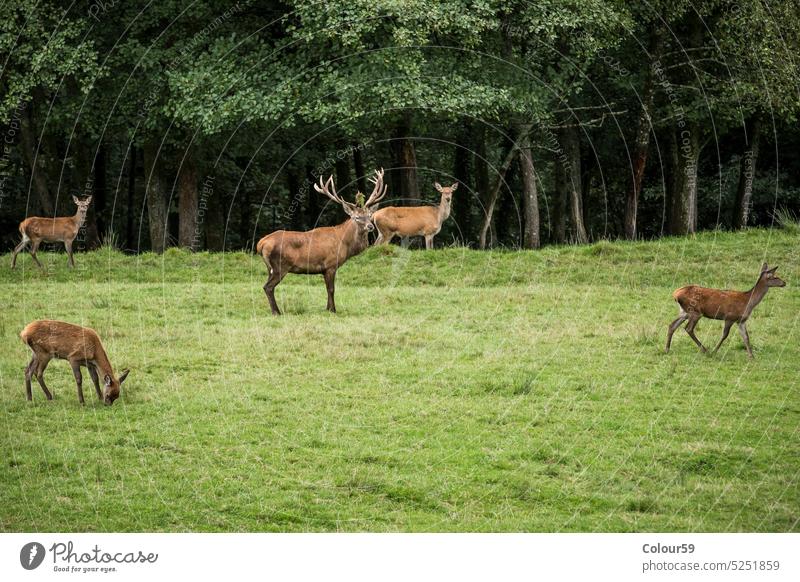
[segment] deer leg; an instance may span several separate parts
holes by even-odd
[[[65,240],[64,243],[65,247],[68,257],[68,267],[74,268],[75,265],[73,255],[72,245],[73,241],[69,241]]]
[[[99,382],[99,378],[96,367],[91,362],[87,362],[87,367],[93,383],[95,387],[98,398],[102,401],[103,397]]]
[[[327,306],[327,310],[333,313],[336,313],[335,300],[334,301],[335,285],[335,281],[336,269],[331,269],[324,272],[323,274],[327,290],[328,299]]]
[[[425,237],[426,249],[429,250],[433,249],[433,235],[426,235]]]
[[[37,369],[35,373],[38,382],[45,394],[47,400],[52,400],[53,398],[52,394],[48,389],[44,381],[44,373],[49,363],[49,357],[37,357],[38,364],[37,365]]]
[[[32,257],[38,266],[43,269],[43,266],[36,255],[36,253],[40,244],[40,241],[33,241],[32,244],[30,252]]]
[[[406,249],[409,247],[410,242],[410,238],[408,237],[401,237],[401,248]]]
[[[750,359],[754,358],[749,339],[749,335],[744,322],[739,322],[739,330],[741,335],[749,357]]]
[[[82,374],[80,368],[80,362],[72,360],[70,363],[76,381],[77,389],[78,396],[80,404],[85,404],[84,396],[82,389]]]
[[[30,240],[26,235],[23,235],[22,241],[16,246],[12,253],[12,264],[10,268],[15,269],[17,257],[17,254],[23,250],[27,245]]]
[[[733,321],[726,320],[724,323],[724,327],[722,336],[718,343],[712,352],[717,352],[723,343],[727,338],[729,334],[730,328],[732,327]]]
[[[35,353],[25,370],[25,379],[26,397],[28,401],[32,400],[31,378],[33,375],[37,365],[37,359]]]
[[[670,349],[672,338],[675,331],[688,319],[688,315],[686,313],[682,312],[680,316],[671,323],[668,329],[668,332],[666,345],[665,352],[668,353]]]
[[[707,352],[706,348],[703,345],[693,332],[700,318],[700,316],[691,315],[688,323],[685,329],[694,342],[695,342],[702,352]]]
[[[270,304],[271,310],[273,315],[282,315],[275,299],[274,290],[275,288],[285,276],[285,273],[281,272],[274,268],[271,268],[269,277],[264,286],[264,289]]]

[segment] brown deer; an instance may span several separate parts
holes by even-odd
[[[59,217],[53,218],[31,217],[21,222],[19,226],[19,231],[22,236],[22,240],[12,253],[12,270],[16,265],[17,254],[25,248],[31,242],[31,256],[41,269],[42,265],[38,259],[36,253],[41,242],[63,242],[68,256],[68,266],[74,267],[74,261],[72,249],[72,244],[84,222],[92,196],[82,200],[73,195],[73,200],[78,207],[76,214],[70,217]]]
[[[435,189],[441,193],[440,205],[436,206],[394,207],[385,207],[374,213],[373,219],[379,233],[375,244],[388,244],[396,236],[403,238],[415,236],[425,236],[426,249],[432,249],[434,236],[440,232],[442,224],[450,215],[453,192],[457,189],[459,183],[455,183],[448,187],[444,187],[435,181]]]
[[[748,291],[738,291],[711,289],[692,285],[679,288],[672,295],[680,306],[680,315],[669,326],[665,352],[669,352],[673,333],[687,320],[686,331],[703,353],[707,351],[694,332],[697,323],[703,317],[725,321],[722,336],[714,349],[715,353],[726,339],[733,324],[737,323],[749,358],[753,358],[753,355],[746,326],[746,322],[754,309],[762,300],[770,287],[782,287],[787,284],[775,275],[776,267],[769,269],[767,263],[763,263],[756,285]]]
[[[98,398],[107,405],[111,405],[119,396],[121,386],[130,372],[126,369],[117,379],[97,333],[92,329],[64,322],[52,320],[39,320],[29,323],[20,334],[21,339],[32,350],[32,358],[25,371],[25,381],[27,400],[32,400],[31,377],[34,375],[49,401],[53,398],[44,381],[44,373],[51,359],[55,358],[69,360],[76,381],[79,401],[84,404],[82,385],[81,365],[87,368],[94,384]],[[104,388],[102,393],[99,382],[99,374],[103,374]]]
[[[256,250],[262,257],[270,273],[264,287],[273,315],[281,315],[273,291],[287,273],[308,274],[322,274],[327,288],[327,310],[336,313],[334,297],[336,270],[350,258],[360,253],[369,245],[368,233],[374,230],[372,219],[376,204],[385,196],[387,188],[383,183],[383,170],[375,170],[375,177],[369,180],[375,184],[372,193],[363,205],[353,204],[342,199],[336,192],[332,175],[324,184],[321,177],[319,184],[314,185],[315,190],[341,205],[349,217],[345,222],[333,227],[321,227],[305,232],[279,230],[264,237],[257,244]]]

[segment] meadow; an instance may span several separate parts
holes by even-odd
[[[740,233],[707,232],[693,237],[546,248],[540,251],[406,250],[396,247],[370,249],[341,267],[337,280],[337,314],[326,313],[323,278],[289,275],[275,292],[285,316],[272,317],[262,288],[267,274],[260,258],[246,253],[194,254],[172,249],[161,255],[126,256],[110,248],[76,255],[77,269],[68,271],[64,253],[39,253],[46,270],[38,271],[27,254],[11,272],[9,255],[0,256],[0,452],[0,531],[800,531],[800,260],[800,238],[792,231],[751,229]],[[34,381],[34,402],[25,402],[23,371],[30,353],[17,336],[25,324],[36,318],[62,319],[97,329],[117,371],[129,366],[132,371],[115,406],[104,407],[85,378],[86,407],[78,404],[73,376],[65,361],[53,361],[46,374],[56,399],[48,403]],[[749,361],[736,329],[717,355],[702,355],[683,331],[676,333],[670,355],[663,352],[667,327],[678,312],[670,293],[686,283],[746,290],[755,283],[762,260],[777,265],[788,287],[771,290],[748,324],[756,359]],[[697,334],[709,348],[719,339],[722,323],[702,320]]]

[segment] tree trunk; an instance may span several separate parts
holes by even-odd
[[[91,157],[87,155],[82,155],[82,151],[91,151],[91,146],[87,144],[80,144],[77,137],[73,145],[78,152],[75,156],[75,168],[70,178],[71,185],[80,197],[92,196],[92,203],[88,208],[85,221],[75,240],[74,246],[75,250],[83,250],[94,249],[99,246],[99,235],[97,223],[95,192],[95,176]]]
[[[102,239],[108,235],[110,230],[114,230],[111,221],[106,222],[107,180],[107,153],[105,144],[101,143],[98,149],[94,165],[94,191],[92,205],[94,208],[94,221],[98,235],[98,241],[102,243]]]
[[[299,178],[294,170],[289,170],[286,175],[287,177],[287,187],[289,195],[289,205],[285,216],[288,220],[285,223],[285,227],[291,230],[299,230],[303,229],[303,224],[302,201],[303,195]],[[307,171],[306,181],[302,184],[306,191],[305,194],[309,199],[315,195],[315,191],[311,192],[314,182],[314,177],[312,173]]]
[[[455,149],[453,174],[455,179],[461,186],[454,196],[453,201],[453,214],[462,244],[468,245],[470,241],[471,225],[470,207],[471,197],[468,186],[470,182],[470,164],[469,139],[471,131],[467,130],[459,132]]]
[[[394,196],[417,202],[421,199],[417,176],[417,164],[414,145],[411,139],[412,134],[411,115],[406,113],[397,128],[395,134],[395,138],[392,142],[392,147],[394,162],[394,166],[397,175],[393,182],[396,188]]]
[[[679,132],[671,132],[670,154],[672,159],[671,165],[674,173],[671,180],[673,187],[671,194],[672,208],[670,226],[670,233],[674,235],[684,235],[696,232],[697,224],[697,164],[699,157],[699,129],[696,124],[687,123],[685,128]]]
[[[488,166],[486,146],[486,133],[485,126],[479,122],[475,126],[472,138],[474,145],[474,153],[472,157],[475,177],[475,198],[482,207],[481,210],[485,212],[485,206],[482,201],[489,199],[489,183]]]
[[[530,139],[526,133],[520,146],[519,157],[523,186],[524,226],[523,248],[535,249],[540,247],[540,223],[538,203],[538,192],[531,148]]]
[[[749,118],[746,129],[746,147],[740,163],[740,172],[735,203],[734,207],[732,225],[734,229],[741,229],[747,226],[750,214],[753,185],[759,150],[759,145],[761,130],[761,120],[757,114]]]
[[[223,251],[225,240],[224,236],[225,226],[224,215],[225,217],[225,206],[223,197],[221,192],[219,192],[215,181],[215,177],[212,175],[206,177],[202,185],[202,195],[203,199],[206,203],[207,210],[204,219],[205,230],[206,248],[211,251]]]
[[[247,249],[252,248],[251,239],[253,232],[251,228],[251,199],[250,192],[247,188],[244,182],[242,182],[240,211],[239,232],[240,244],[242,248]]]
[[[641,97],[641,106],[639,113],[633,145],[633,152],[631,172],[631,183],[627,192],[624,219],[625,237],[630,240],[635,240],[637,236],[637,223],[638,205],[649,148],[651,125],[651,114],[655,92],[656,70],[658,66],[661,50],[662,38],[659,30],[651,32],[649,55],[650,53],[650,61]]]
[[[136,182],[137,156],[135,146],[131,142],[130,149],[130,155],[128,179],[127,205],[126,224],[126,249],[134,249],[134,234],[133,225]]]
[[[358,190],[367,194],[367,184],[363,159],[361,148],[359,146],[362,144],[351,144],[356,181]]]
[[[37,136],[33,121],[33,116],[31,110],[32,105],[29,104],[25,109],[22,119],[20,131],[20,137],[24,155],[31,173],[31,181],[33,188],[37,195],[42,213],[46,217],[54,217],[56,213],[55,195],[50,190],[46,173],[46,165],[52,161],[40,143],[37,151]]]
[[[198,231],[198,215],[199,201],[197,168],[193,156],[194,152],[190,149],[186,154],[181,164],[179,171],[178,187],[179,191],[178,209],[179,213],[179,229],[178,242],[180,247],[193,251],[198,250],[200,243],[200,237]]]
[[[507,149],[502,162],[497,172],[497,177],[494,185],[491,191],[488,195],[484,211],[484,216],[480,232],[479,245],[479,249],[485,249],[487,245],[487,239],[490,232],[495,207],[502,187],[505,182],[505,176],[514,158],[517,146],[522,136],[528,133],[531,128],[531,124],[526,124],[521,127],[519,135],[517,135],[515,141],[507,145]]]
[[[554,187],[553,218],[552,235],[553,241],[559,244],[566,242],[566,218],[567,212],[568,190],[566,183],[566,158],[563,150],[556,140],[556,149],[553,169],[554,175]]]
[[[337,192],[342,193],[348,186],[350,182],[350,165],[347,157],[340,157],[337,155],[335,163],[335,183]],[[336,145],[338,152],[346,152],[346,145],[342,142]]]
[[[161,159],[160,158],[161,152],[157,143],[147,142],[144,147],[145,193],[147,205],[151,248],[152,252],[160,254],[164,252],[167,242],[167,212],[165,198],[166,190]]]
[[[314,177],[313,174],[313,168],[310,166],[306,166],[306,180],[307,188],[309,188],[306,193],[307,200],[306,209],[306,215],[305,226],[309,228],[314,228],[319,225],[320,213],[320,203],[324,201],[319,199],[321,196],[313,188]]]
[[[584,224],[583,214],[581,161],[579,128],[570,126],[561,129],[559,141],[563,150],[564,168],[564,186],[566,190],[572,227],[575,243],[584,244],[588,241]]]

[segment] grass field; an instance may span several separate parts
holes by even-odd
[[[336,316],[326,313],[322,277],[288,276],[276,291],[284,316],[272,318],[262,288],[266,275],[261,259],[243,253],[124,256],[108,249],[76,256],[78,268],[69,272],[64,254],[41,254],[47,271],[38,271],[27,254],[13,273],[8,255],[0,257],[0,411],[0,531],[27,531],[800,531],[800,238],[784,231],[752,230],[741,234],[705,233],[693,238],[544,249],[538,252],[370,249],[338,271]],[[87,406],[79,407],[71,371],[65,361],[53,361],[46,375],[56,400],[48,403],[34,381],[34,403],[25,402],[23,372],[30,353],[17,336],[24,325],[35,318],[56,318],[94,327],[100,334],[116,369],[133,369],[114,407],[102,407],[86,377]],[[678,312],[670,292],[687,283],[746,290],[753,284],[763,260],[776,264],[788,287],[771,290],[748,324],[756,359],[749,362],[735,328],[719,355],[702,355],[683,331],[677,332],[670,355],[663,354],[666,327]],[[721,323],[702,320],[698,336],[712,347],[721,332]]]

